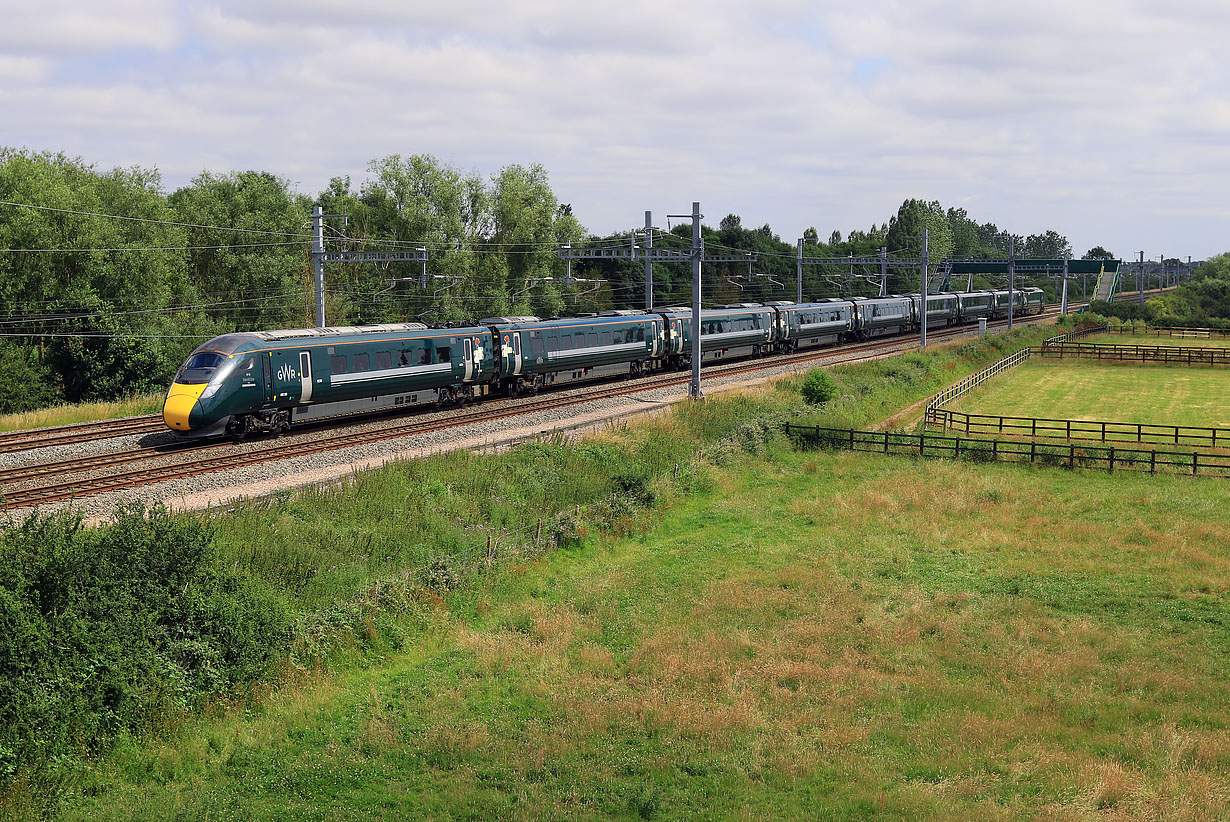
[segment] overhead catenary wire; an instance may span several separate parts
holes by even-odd
[[[301,233],[264,230],[190,223],[151,218],[136,217],[98,212],[93,212],[38,205],[5,200],[0,200],[1,205],[77,215],[165,225],[190,228],[196,228],[254,234],[289,237],[305,237],[310,240],[311,234]]]
[[[296,246],[310,246],[310,241],[286,241],[288,242],[233,244],[197,246],[157,246],[153,247],[141,246],[117,247],[46,248],[18,248],[0,249],[0,253],[95,253],[128,252],[181,251],[231,249],[244,248],[262,248]]]

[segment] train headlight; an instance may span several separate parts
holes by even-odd
[[[221,386],[221,381],[209,383],[200,395],[200,399],[209,399],[217,393]]]

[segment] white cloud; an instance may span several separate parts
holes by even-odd
[[[768,222],[787,239],[809,225],[846,231],[884,221],[908,195],[965,205],[974,217],[1027,233],[1056,227],[1079,247],[1177,230],[1203,254],[1218,250],[1211,220],[1219,219],[1230,163],[1230,68],[1220,56],[1230,20],[1225,3],[1108,0],[1011,2],[870,0],[866,3],[650,3],[489,2],[421,3],[229,0],[199,7],[127,0],[104,7],[56,0],[51,13],[20,10],[0,39],[0,102],[9,114],[4,141],[79,154],[100,163],[158,165],[172,187],[202,170],[257,168],[288,176],[312,193],[337,174],[360,181],[369,160],[391,153],[431,153],[464,168],[490,173],[507,163],[543,162],[560,195],[593,230],[604,231],[638,224],[645,209],[678,211],[699,197],[708,214],[738,212],[748,225]]]
[[[171,48],[180,39],[175,5],[161,0],[109,0],[105,3],[85,2],[81,0],[41,0],[36,3],[11,1],[2,4],[3,25],[0,29],[0,48],[8,52],[60,55],[79,53],[97,53],[116,48],[141,47],[163,50]]]

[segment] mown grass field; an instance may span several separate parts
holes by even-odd
[[[1175,337],[1113,333],[1094,335],[1080,340],[1080,342],[1100,344],[1182,347],[1230,348],[1230,338],[1226,337],[1197,338],[1193,337]]]
[[[725,818],[1218,819],[1230,813],[1230,614],[1229,487],[1222,482],[965,464],[788,450],[778,443],[769,452],[709,468],[697,493],[674,495],[627,534],[592,534],[573,548],[502,570],[425,606],[414,645],[364,667],[278,691],[261,705],[188,726],[163,744],[125,746],[87,785],[69,819]]]
[[[1094,361],[1033,359],[996,377],[978,389],[954,401],[949,407],[960,412],[1059,419],[1078,419],[1206,427],[1230,428],[1230,369],[1221,367],[1200,367],[1098,363]]]

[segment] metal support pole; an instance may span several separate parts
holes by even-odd
[[[879,291],[879,296],[886,296],[887,292],[887,274],[888,270],[887,253],[887,246],[881,246],[880,252],[881,281]]]
[[[692,378],[689,394],[692,399],[702,399],[701,382],[701,357],[702,353],[701,340],[701,300],[703,248],[702,244],[700,202],[693,202],[692,213],[692,258],[693,280],[692,309]]]
[[[796,302],[803,303],[803,254],[804,238],[798,238],[797,245]]]
[[[920,347],[925,348],[927,343],[927,303],[929,256],[929,230],[924,227],[922,235],[922,250],[920,262],[921,276],[920,301]]]
[[[1138,274],[1138,303],[1144,304],[1144,284],[1145,280],[1144,269],[1144,251],[1140,252],[1141,262]]]
[[[323,208],[317,204],[312,210],[313,237],[312,250],[311,254],[313,259],[315,280],[315,300],[316,328],[325,328],[324,298],[324,253],[323,230]]]
[[[651,311],[654,305],[653,288],[653,267],[651,255],[646,254],[645,263],[645,311]],[[653,245],[652,214],[648,209],[645,213],[645,249],[652,249]]]
[[[1065,252],[1064,258],[1063,279],[1061,303],[1061,315],[1068,315],[1068,288],[1069,266],[1069,255]]]
[[[420,283],[420,287],[422,290],[426,290],[427,282],[427,262],[426,247],[420,247],[418,250],[423,253],[423,257]]]
[[[566,269],[565,284],[566,288],[570,288],[572,283],[571,264],[571,256],[566,259]],[[571,243],[569,242],[563,246],[567,249],[571,249]]]
[[[1012,331],[1012,316],[1015,312],[1016,290],[1016,237],[1011,237],[1007,243],[1007,330]]]

